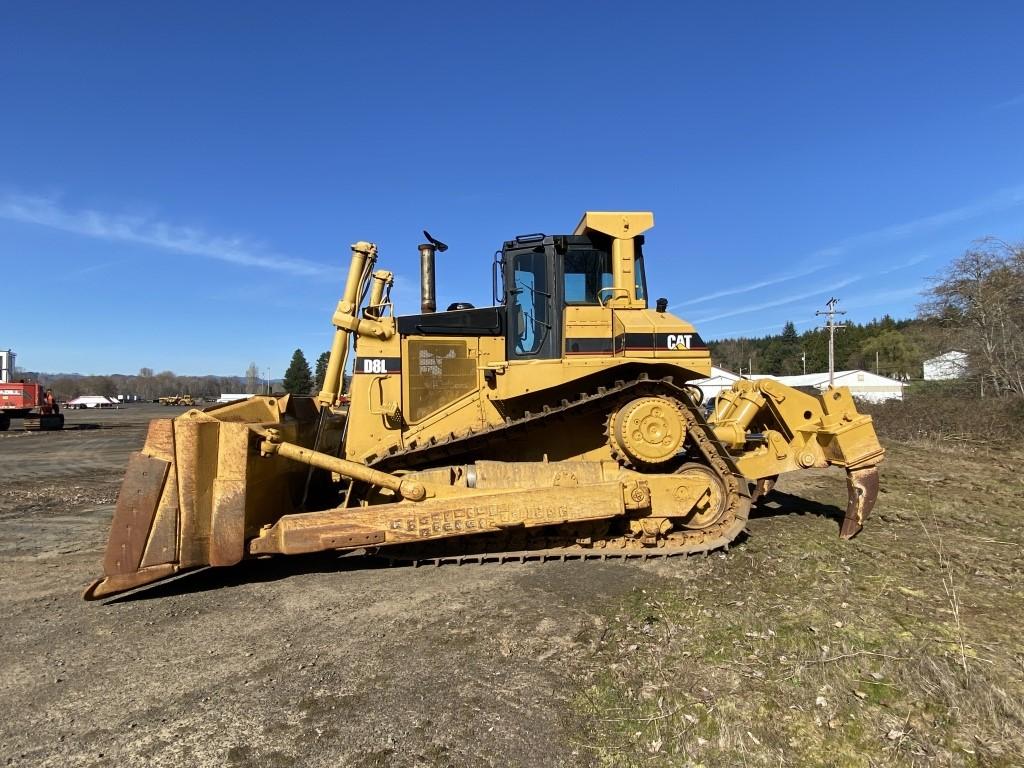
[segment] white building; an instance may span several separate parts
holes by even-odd
[[[734,382],[738,381],[741,377],[731,371],[712,366],[711,373],[712,375],[708,378],[695,380],[687,383],[699,386],[703,394],[705,404],[711,401],[719,395],[722,391],[730,389]]]
[[[888,400],[902,400],[905,383],[894,379],[862,370],[848,370],[834,372],[834,385],[847,387],[855,399],[870,402],[882,402]],[[812,388],[822,392],[829,387],[829,376],[827,372],[787,376],[753,375],[751,379],[771,378],[793,388]]]
[[[216,402],[221,404],[244,400],[252,397],[252,395],[243,393],[223,393]]]
[[[966,375],[968,368],[968,354],[962,351],[952,350],[927,360],[923,361],[923,380],[949,380],[962,378]]]
[[[15,369],[15,363],[16,353],[8,349],[0,349],[0,383],[6,383],[11,381],[14,375]]]
[[[84,395],[75,398],[69,401],[65,404],[66,408],[72,409],[95,408],[117,408],[121,404],[116,400],[107,396],[88,395]]]
[[[835,371],[834,378],[835,386],[844,386],[849,388],[852,396],[856,399],[869,402],[881,402],[894,399],[902,400],[905,384],[897,380],[862,370]],[[753,380],[772,379],[794,388],[812,388],[822,392],[829,387],[829,376],[827,372],[788,376],[779,376],[756,374],[745,378]],[[688,382],[701,387],[706,404],[742,377],[730,371],[713,367],[711,377]]]

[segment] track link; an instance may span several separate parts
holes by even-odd
[[[724,544],[714,549],[705,549],[697,551],[683,547],[654,547],[641,549],[598,550],[583,548],[553,548],[541,550],[523,550],[514,552],[486,553],[467,555],[431,557],[403,557],[394,555],[383,549],[371,554],[399,563],[408,563],[414,567],[476,564],[480,565],[518,563],[517,564],[580,561],[636,561],[643,562],[673,558],[705,557],[716,551],[728,551],[730,544]]]

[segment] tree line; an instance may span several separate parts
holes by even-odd
[[[864,324],[851,323],[835,333],[836,369],[862,369],[904,380],[921,379],[923,361],[953,349],[967,353],[968,365],[964,375],[980,395],[1024,395],[1024,245],[989,238],[979,241],[930,280],[915,318],[896,320],[888,315]],[[828,331],[816,328],[799,333],[790,321],[780,334],[756,338],[723,339],[709,343],[714,364],[741,374],[755,373],[789,375],[828,370]]]
[[[137,397],[143,400],[154,400],[161,397],[188,394],[196,398],[215,399],[225,392],[245,392],[244,381],[241,377],[207,376],[180,376],[169,370],[156,373],[151,369],[143,367],[137,375],[118,374],[102,375],[55,374],[19,374],[38,382],[53,390],[56,397],[61,400],[69,400],[82,395],[100,395],[115,398],[119,396]]]
[[[901,380],[921,378],[923,360],[945,351],[941,332],[929,323],[915,319],[897,320],[888,315],[865,324],[849,323],[835,334],[835,369],[863,369]],[[828,331],[821,329],[810,329],[799,334],[792,322],[786,322],[782,333],[758,338],[736,338],[708,342],[714,364],[737,373],[787,375],[826,371],[828,367]]]
[[[36,381],[52,390],[59,400],[70,400],[81,395],[100,395],[113,398],[124,397],[150,401],[169,396],[188,395],[198,399],[213,400],[226,393],[262,394],[273,390],[273,385],[261,377],[256,363],[250,363],[244,376],[182,376],[168,370],[157,372],[150,368],[143,368],[136,374],[83,375],[79,374],[52,374],[24,371],[19,371],[16,375],[29,381]],[[329,353],[325,351],[317,358],[315,375],[311,370],[301,349],[296,349],[280,386],[286,392],[307,395],[319,390],[325,376]]]

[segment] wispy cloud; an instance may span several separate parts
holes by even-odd
[[[823,270],[836,263],[840,257],[856,249],[887,241],[903,239],[941,229],[949,225],[1024,205],[1024,184],[999,190],[987,197],[966,205],[950,209],[928,216],[854,235],[799,259],[800,269],[768,280],[761,280],[689,299],[672,305],[672,309],[691,306],[713,300],[742,294],[805,277]],[[927,259],[931,255],[919,255],[875,274],[882,275],[918,264]]]
[[[906,222],[881,228],[843,241],[843,245],[847,247],[875,241],[900,239],[906,237],[940,229],[951,224],[976,218],[993,213],[1024,205],[1024,184],[1000,190],[985,198],[969,204]]]
[[[176,225],[153,218],[106,213],[90,209],[72,210],[61,207],[54,199],[11,193],[0,195],[0,218],[35,225],[103,240],[141,245],[181,254],[213,259],[241,266],[271,270],[302,276],[323,276],[329,272],[324,265],[275,253],[248,239],[238,236],[216,236],[198,228]]]
[[[885,275],[914,266],[932,258],[932,254],[920,254],[901,263],[895,264],[886,269],[881,270],[875,274],[879,276]]]
[[[861,279],[861,275],[854,275],[840,281],[819,287],[813,290],[799,294],[788,296],[771,301],[758,304],[748,305],[726,312],[701,318],[695,321],[698,324],[711,322],[727,318],[782,306],[836,291]]]
[[[998,110],[1002,109],[1011,108],[1024,105],[1024,94],[1019,94],[1015,96],[994,105],[993,108]]]
[[[772,279],[762,280],[728,289],[719,291],[672,305],[669,309],[675,309],[683,307],[688,307],[726,297],[745,293],[786,282],[818,272],[826,268],[829,263],[823,263],[812,267],[780,276]]]

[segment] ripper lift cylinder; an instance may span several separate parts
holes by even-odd
[[[747,429],[766,401],[764,396],[759,390],[756,385],[743,388],[731,402],[725,412],[717,415],[712,427],[718,439],[730,446],[735,447],[744,445],[747,439]],[[734,386],[738,388],[741,383],[737,382]]]

